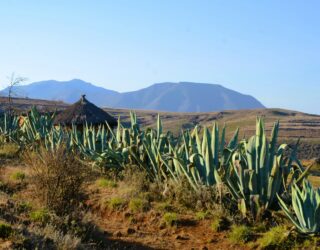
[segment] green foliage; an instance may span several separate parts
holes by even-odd
[[[211,223],[211,226],[210,226],[213,232],[219,232],[225,229],[226,227],[224,218],[220,217],[214,217]]]
[[[247,226],[243,225],[239,226],[235,225],[236,226],[233,226],[229,235],[229,237],[230,241],[236,244],[243,244],[248,242],[251,240],[253,233],[251,228]]]
[[[26,212],[31,210],[32,209],[32,205],[28,202],[23,202],[19,204],[18,210],[21,212]]]
[[[4,114],[4,116],[0,118],[0,142],[2,143],[13,142],[17,142],[19,137],[19,117],[17,116],[12,116],[8,114]]]
[[[170,131],[165,134],[159,114],[156,124],[156,129],[140,129],[136,113],[130,113],[131,124],[128,128],[122,125],[119,116],[117,129],[113,130],[107,123],[97,127],[85,123],[81,132],[74,125],[71,130],[53,126],[54,114],[40,114],[34,107],[24,120],[21,129],[18,125],[18,117],[5,117],[0,124],[0,135],[7,141],[15,141],[21,148],[28,147],[34,149],[44,144],[46,150],[54,152],[57,148],[64,147],[72,153],[78,152],[82,160],[88,161],[104,170],[113,168],[117,171],[126,169],[130,166],[135,166],[135,171],[145,172],[149,181],[161,185],[171,183],[178,187],[186,179],[190,188],[178,194],[182,201],[193,201],[190,190],[198,195],[204,192],[204,187],[216,187],[227,186],[229,191],[242,214],[256,220],[260,219],[266,211],[274,208],[276,194],[281,196],[290,188],[295,181],[298,185],[304,178],[308,170],[304,170],[296,156],[298,143],[291,150],[290,155],[285,152],[291,149],[285,144],[278,145],[279,122],[275,123],[269,141],[266,135],[263,119],[258,118],[256,124],[256,134],[247,141],[238,142],[238,128],[228,144],[226,140],[226,127],[219,129],[218,124],[214,123],[210,131],[206,126],[200,130],[197,125],[192,131],[182,131],[181,135],[175,139]],[[313,225],[304,223],[298,218],[300,226],[300,231],[314,232],[319,230],[318,224],[314,230]],[[97,182],[100,187],[114,187],[114,183],[102,179]],[[164,190],[163,195],[167,195]]]
[[[289,209],[285,202],[278,196],[280,206],[291,221],[301,233],[308,234],[320,233],[320,188],[314,189],[310,182],[305,179],[301,188],[295,183],[292,187],[292,198],[291,202],[295,216],[293,214]]]
[[[318,249],[320,245],[320,241],[318,237],[311,237],[306,239],[299,245],[300,249],[310,249],[314,250]]]
[[[108,202],[108,204],[109,208],[113,210],[117,210],[123,207],[125,203],[125,200],[122,198],[118,197],[115,197],[111,198]]]
[[[263,235],[258,241],[259,245],[261,249],[291,249],[293,245],[293,243],[291,239],[290,241],[289,235],[289,231],[283,226],[277,226],[270,229],[270,230],[263,234]]]
[[[168,226],[172,226],[176,224],[178,221],[178,215],[176,213],[168,212],[164,214],[162,218],[163,222]]]
[[[29,213],[29,216],[32,221],[37,222],[44,224],[47,224],[49,222],[50,218],[51,218],[49,213],[47,209],[38,209],[40,210],[36,210]]]
[[[205,211],[200,211],[195,214],[195,219],[199,221],[207,219],[209,216],[209,212],[207,211],[203,212]]]
[[[101,178],[97,180],[97,185],[102,188],[113,188],[117,187],[117,183],[114,181],[103,178]]]
[[[174,208],[172,204],[170,202],[166,201],[167,202],[161,202],[156,204],[156,209],[163,212],[173,212]]]
[[[53,121],[56,114],[50,114],[48,113],[44,114],[40,114],[36,108],[37,107],[33,107],[28,114],[23,120],[20,130],[19,130],[22,136],[19,139],[21,143],[30,146],[34,147],[40,145],[44,141],[46,146],[49,148],[49,142],[52,138],[52,134],[56,131],[53,125]]]
[[[13,230],[11,226],[5,223],[0,222],[0,238],[5,239],[11,236],[13,232]]]
[[[230,158],[237,145],[238,131],[237,129],[234,135],[225,149],[225,137],[226,130],[225,126],[220,134],[218,125],[215,122],[212,129],[212,132],[209,132],[208,128],[204,127],[202,137],[200,136],[198,127],[196,126],[191,133],[188,131],[182,134],[181,138],[179,138],[180,143],[171,149],[173,156],[173,163],[176,174],[180,180],[182,175],[187,178],[191,186],[195,191],[200,192],[203,185],[210,186],[222,183],[224,175],[225,169],[229,164]]]
[[[25,173],[18,171],[17,171],[13,173],[10,177],[12,180],[17,181],[24,181],[26,177]]]
[[[264,212],[272,206],[275,200],[276,194],[281,194],[291,187],[293,180],[300,181],[304,175],[300,162],[296,158],[297,145],[292,151],[290,157],[285,157],[285,151],[288,145],[284,144],[277,147],[277,143],[279,127],[279,123],[275,122],[271,135],[270,143],[267,139],[263,121],[258,118],[256,126],[256,135],[251,137],[248,141],[242,141],[238,149],[232,154],[231,169],[226,174],[225,182],[233,196],[239,205],[239,209],[245,217],[248,215],[256,219],[260,219]],[[290,179],[288,174],[291,174]]]
[[[134,198],[132,199],[131,199],[129,203],[129,207],[130,211],[134,212],[134,213],[138,212],[142,212],[146,210],[147,209],[149,204],[148,203],[147,201],[139,198]]]

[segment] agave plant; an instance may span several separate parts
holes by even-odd
[[[146,171],[151,179],[160,183],[163,179],[167,179],[169,175],[175,180],[177,180],[172,168],[172,165],[169,164],[170,158],[169,160],[168,156],[170,149],[170,143],[173,143],[172,137],[170,133],[163,133],[162,123],[159,115],[158,114],[157,125],[156,130],[151,129],[147,129],[143,132],[139,132],[140,135],[133,145],[129,149],[130,156],[134,159],[134,163]],[[132,129],[135,127],[133,125]]]
[[[45,139],[46,136],[50,133],[53,128],[53,122],[55,114],[40,114],[35,107],[33,107],[30,112],[24,120],[22,125],[20,129],[22,133],[22,137],[20,138],[22,142],[22,143],[27,144],[42,143],[40,142]]]
[[[45,134],[44,141],[44,145],[47,150],[55,151],[63,145],[66,145],[68,150],[69,146],[70,145],[66,143],[66,134],[61,127],[57,127],[59,128],[53,128]]]
[[[85,124],[83,127],[82,132],[78,131],[77,127],[73,125],[71,131],[67,134],[69,135],[68,144],[72,150],[73,149],[78,150],[84,158],[93,162],[94,166],[105,167],[105,166],[112,167],[117,167],[124,166],[125,160],[118,148],[113,147],[112,140],[108,138],[109,134],[106,126],[102,125],[96,127],[91,125]]]
[[[258,117],[256,125],[256,135],[251,137],[248,141],[242,141],[236,151],[232,156],[232,160],[230,163],[231,168],[227,173],[226,180],[226,184],[233,196],[238,202],[239,208],[243,215],[252,215],[254,219],[258,219],[274,202],[277,193],[280,195],[285,192],[291,184],[293,180],[297,179],[302,173],[302,169],[298,161],[294,164],[296,160],[295,156],[296,148],[292,151],[290,157],[285,157],[285,150],[289,147],[285,143],[277,147],[277,142],[279,127],[279,122],[275,122],[272,132],[270,142],[267,140],[263,120]],[[291,175],[290,182],[287,178]]]
[[[203,134],[202,139],[200,139],[198,127],[195,127],[192,133],[188,131],[182,135],[182,143],[177,145],[179,146],[174,149],[172,149],[174,166],[177,174],[186,176],[191,186],[197,191],[201,190],[200,187],[204,185],[211,186],[222,183],[224,177],[224,173],[232,154],[236,147],[238,138],[238,131],[237,129],[228,145],[226,145],[225,136],[226,129],[224,125],[221,133],[221,137],[219,137],[219,129],[218,124],[214,123],[211,134],[206,126],[203,130]]]
[[[295,182],[293,185],[291,190],[292,192],[292,201],[291,199],[294,215],[290,210],[286,204],[278,194],[279,203],[282,209],[288,217],[298,230],[300,232],[306,234],[311,234],[320,233],[320,188],[315,189],[308,180],[304,179],[301,189]]]
[[[9,116],[8,114],[4,114],[4,115],[1,120],[0,125],[0,134],[2,138],[1,138],[3,141],[4,142],[10,141],[17,142],[19,137],[19,118],[16,116]]]

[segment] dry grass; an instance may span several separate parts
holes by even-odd
[[[54,211],[58,214],[64,214],[69,212],[78,202],[83,192],[82,185],[86,179],[89,169],[78,160],[77,155],[68,154],[64,148],[60,148],[55,152],[47,151],[41,147],[38,152],[29,152],[25,154],[24,159],[27,165],[30,169],[30,181],[35,187],[34,191],[43,203],[44,206]]]
[[[14,143],[5,143],[0,146],[0,157],[2,158],[11,159],[17,157],[20,149],[18,145]]]

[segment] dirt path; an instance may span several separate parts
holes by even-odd
[[[99,204],[100,194],[90,194],[89,199],[87,203],[96,217],[95,222],[99,228],[103,231],[110,241],[127,242],[129,249],[250,249],[246,246],[234,245],[228,240],[226,232],[214,233],[210,228],[210,220],[196,221],[192,215],[180,215],[178,223],[174,226],[170,227],[161,224],[162,214],[152,209],[147,212],[132,214],[126,209],[119,211],[112,211],[106,208],[101,208]],[[108,198],[107,196],[112,194],[104,193],[104,198]],[[124,247],[119,245],[119,249],[124,249]]]

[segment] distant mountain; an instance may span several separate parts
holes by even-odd
[[[75,79],[70,81],[62,82],[51,80],[32,83],[28,85],[18,86],[13,90],[17,96],[39,99],[56,100],[72,103],[78,100],[81,94],[86,94],[87,98],[98,106],[116,108],[140,109],[179,112],[202,112],[226,110],[255,109],[265,107],[256,99],[249,95],[245,95],[216,84],[195,83],[189,82],[172,83],[170,82],[154,84],[146,88],[135,91],[122,93],[106,89],[78,79]],[[8,90],[5,89],[0,92],[1,95],[7,95]]]
[[[36,82],[27,85],[23,85],[15,87],[13,93],[18,97],[24,97],[36,99],[63,101],[68,103],[72,103],[78,100],[81,95],[85,94],[97,104],[101,105],[106,97],[107,96],[111,96],[119,94],[118,92],[109,90],[78,79],[74,79],[69,81],[58,81],[52,80]],[[0,92],[1,95],[7,95],[8,89],[6,88]]]

